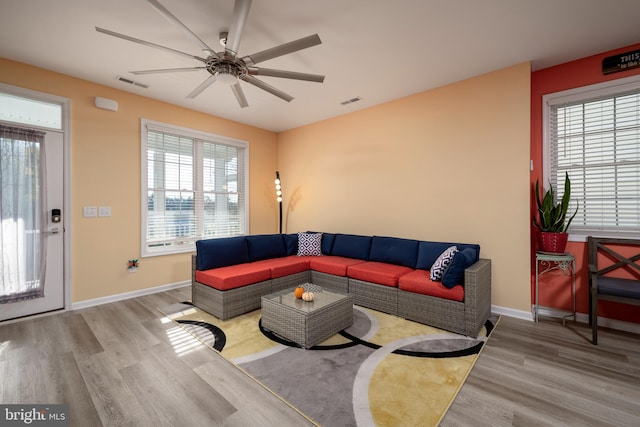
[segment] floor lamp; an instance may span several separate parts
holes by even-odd
[[[276,171],[275,188],[276,191],[277,201],[279,205],[279,233],[282,234],[282,190],[280,178],[279,173],[279,171]]]

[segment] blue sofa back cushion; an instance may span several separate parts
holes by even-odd
[[[249,262],[248,248],[245,236],[213,239],[200,240],[196,242],[196,262],[198,270],[204,270]]]
[[[457,246],[458,250],[462,251],[467,248],[472,248],[475,252],[475,256],[474,263],[479,260],[480,246],[476,244],[470,244],[448,243],[439,242],[419,241],[418,257],[415,269],[430,270],[435,261],[445,250],[451,246]]]
[[[463,284],[464,278],[464,271],[476,262],[476,250],[471,247],[467,247],[467,248],[460,250],[455,254],[453,259],[443,274],[441,282],[446,288],[451,288],[458,284]]]
[[[336,234],[327,233],[323,233],[322,238],[321,247],[323,255],[330,255],[332,250],[333,245],[335,240]]]
[[[293,233],[291,234],[287,234],[283,235],[286,251],[286,255],[289,256],[295,255],[297,254],[298,246],[298,237],[297,233]]]
[[[281,234],[271,234],[267,235],[252,235],[246,236],[249,258],[251,262],[274,258],[283,257],[287,255],[284,239]]]
[[[417,262],[418,252],[418,241],[414,240],[390,237],[373,236],[369,258],[370,261],[375,261],[415,268]]]
[[[351,258],[364,260],[368,260],[371,246],[372,236],[364,236],[345,234],[336,234],[331,252],[331,255]]]

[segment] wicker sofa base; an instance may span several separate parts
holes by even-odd
[[[467,333],[465,318],[464,314],[465,308],[463,303],[425,295],[399,290],[398,293],[398,315],[406,319],[433,326],[442,329],[470,336],[474,334],[472,332]],[[430,307],[426,311],[425,307]]]
[[[194,281],[192,284],[192,302],[194,306],[202,309],[220,319],[225,320],[257,309],[261,307],[261,297],[270,294],[272,287],[271,280],[268,280],[247,286],[229,290],[221,291],[209,286]]]
[[[272,279],[271,293],[274,293],[306,283],[311,282],[311,274],[310,270],[274,279]]]
[[[327,288],[327,289],[344,293],[348,293],[349,291],[348,278],[343,276],[338,276],[317,271],[311,270],[311,275],[310,279],[311,283]]]
[[[398,316],[398,288],[363,281],[355,279],[349,279],[349,292],[354,294],[354,304],[390,314]]]

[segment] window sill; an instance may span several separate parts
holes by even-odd
[[[586,243],[589,236],[597,237],[610,238],[628,238],[639,239],[639,233],[635,232],[604,232],[606,231],[595,232],[595,231],[590,233],[586,232],[572,233],[569,234],[568,241],[573,242],[579,242]]]
[[[177,254],[188,253],[194,253],[196,250],[195,244],[185,244],[187,245],[174,246],[151,248],[143,248],[141,258],[147,258],[159,256],[173,255]]]

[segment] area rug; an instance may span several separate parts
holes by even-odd
[[[352,326],[309,350],[305,350],[261,327],[261,311],[257,310],[223,322],[187,302],[159,308],[162,313],[221,354],[321,426],[434,426],[438,425],[472,368],[483,346],[498,320],[497,316],[491,317],[477,338],[470,338],[372,310],[355,306]]]

